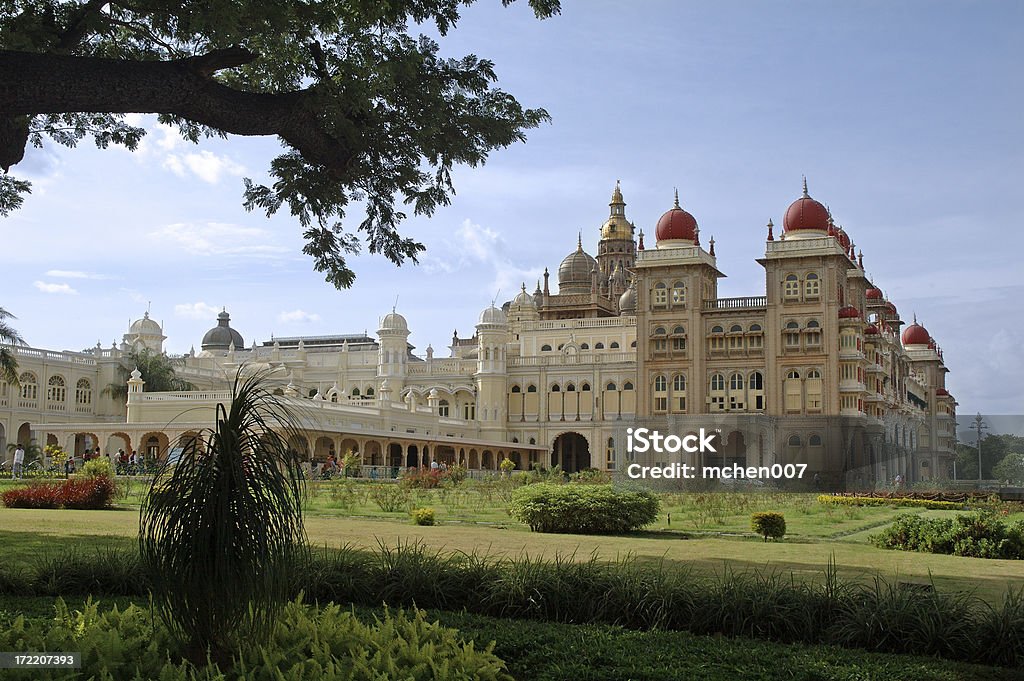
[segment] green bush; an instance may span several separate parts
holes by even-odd
[[[821,504],[832,505],[916,507],[934,510],[957,510],[964,509],[966,502],[955,502],[917,498],[886,497],[847,496],[831,495],[818,495],[817,500]]]
[[[433,508],[419,508],[411,511],[411,515],[415,524],[421,526],[431,526],[435,525],[435,512]]]
[[[103,457],[101,458],[95,458],[85,463],[81,473],[86,477],[90,478],[105,477],[114,478],[114,471],[108,458]]]
[[[992,512],[980,512],[949,518],[929,519],[910,514],[903,514],[897,517],[891,525],[879,534],[872,537],[872,543],[882,548],[984,558],[1024,559],[1024,521],[1020,521],[1009,527]]]
[[[769,538],[776,539],[780,539],[784,537],[786,533],[786,523],[783,514],[775,512],[761,512],[752,514],[751,519],[751,527],[754,532],[764,537],[765,543]]]
[[[511,514],[537,532],[585,534],[610,534],[634,531],[656,521],[660,505],[657,495],[648,490],[627,490],[605,485],[592,485],[539,483],[522,487],[513,492]]]
[[[399,484],[389,483],[382,483],[373,486],[370,491],[368,497],[384,512],[395,512],[404,509],[410,500],[410,492]]]
[[[292,601],[284,609],[269,641],[264,645],[245,644],[232,652],[231,662],[220,667],[211,663],[198,668],[174,654],[174,641],[160,621],[151,611],[130,604],[123,612],[116,608],[101,613],[95,603],[89,602],[83,611],[71,613],[62,600],[57,601],[54,620],[17,618],[6,630],[0,630],[0,649],[26,651],[81,651],[83,664],[82,678],[180,681],[222,681],[240,679],[375,681],[381,679],[453,679],[510,680],[503,662],[492,653],[493,644],[479,651],[473,643],[461,643],[455,631],[427,621],[422,612],[386,612],[371,625],[362,623],[355,615],[333,604],[317,610]],[[4,679],[68,679],[68,670],[35,669],[23,671],[6,670]]]

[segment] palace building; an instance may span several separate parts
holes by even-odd
[[[632,458],[626,447],[628,427],[644,427],[681,436],[703,428],[715,431],[715,454],[683,454],[685,463],[756,465],[804,463],[831,485],[865,485],[902,475],[910,481],[951,477],[956,403],[945,387],[946,365],[936,341],[916,319],[908,325],[864,269],[862,256],[822,203],[809,196],[805,180],[803,192],[785,211],[781,231],[768,221],[763,258],[765,291],[747,297],[719,298],[714,238],[703,245],[698,220],[675,200],[654,226],[654,244],[627,217],[622,192],[616,183],[594,256],[585,251],[583,235],[560,263],[554,283],[548,270],[531,293],[524,284],[512,301],[482,310],[470,337],[454,334],[443,358],[431,347],[415,355],[406,319],[394,309],[380,319],[377,333],[272,339],[247,345],[225,310],[179,372],[199,389],[183,393],[149,393],[137,373],[128,382],[127,407],[102,393],[132,347],[163,351],[163,329],[147,314],[132,324],[119,345],[74,353],[14,348],[22,372],[20,388],[0,384],[0,442],[58,443],[77,452],[99,445],[107,453],[121,447],[159,455],[181,435],[211,425],[216,402],[226,400],[234,372],[241,366],[276,369],[277,391],[300,402],[309,437],[295,444],[315,464],[331,454],[359,454],[366,470],[378,476],[434,460],[465,464],[472,472],[494,471],[506,456],[520,468],[557,465],[569,472],[590,468],[621,472]]]

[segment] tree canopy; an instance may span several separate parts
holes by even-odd
[[[525,139],[525,131],[549,119],[544,109],[524,109],[514,97],[496,87],[494,63],[476,56],[441,58],[437,41],[411,30],[414,25],[432,23],[442,37],[458,24],[460,9],[476,0],[85,0],[9,0],[0,6],[0,179],[0,215],[19,208],[31,186],[6,172],[23,159],[27,145],[42,146],[47,141],[71,147],[88,136],[102,149],[116,143],[135,150],[146,130],[124,121],[127,113],[154,113],[192,143],[206,136],[277,135],[284,151],[269,164],[270,184],[245,179],[243,207],[272,215],[286,207],[302,227],[306,253],[329,282],[342,289],[355,279],[345,257],[366,247],[400,265],[407,259],[415,262],[424,245],[400,235],[398,227],[408,211],[424,216],[449,203],[454,190],[450,173],[455,164],[474,166],[484,163],[490,151]],[[539,19],[559,13],[560,0],[527,0]],[[353,231],[342,224],[353,201],[366,213]]]
[[[13,352],[8,347],[0,347],[0,380],[16,386],[19,384],[17,369],[18,364]],[[9,344],[24,344],[24,340],[16,330],[6,320],[15,319],[14,315],[0,307],[0,343]]]
[[[118,401],[127,398],[127,382],[135,367],[139,370],[145,383],[145,390],[149,392],[175,392],[195,390],[195,386],[190,382],[177,376],[177,369],[185,365],[184,358],[173,358],[163,353],[158,353],[146,348],[132,348],[123,355],[116,371],[120,380],[109,384],[103,391]]]

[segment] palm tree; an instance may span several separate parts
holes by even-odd
[[[281,399],[264,387],[266,370],[243,379],[241,367],[235,377],[230,405],[218,404],[215,428],[179,442],[180,456],[166,459],[142,505],[139,539],[143,568],[151,580],[153,599],[161,618],[183,647],[183,655],[197,663],[205,662],[208,649],[213,661],[230,662],[230,652],[242,640],[264,637],[271,631],[278,613],[289,598],[294,570],[305,544],[301,501],[303,478],[299,455],[289,443],[299,432]]]
[[[14,386],[19,385],[17,369],[18,364],[11,349],[6,347],[0,347],[0,379]],[[24,346],[25,342],[15,329],[7,323],[7,319],[17,319],[14,315],[0,307],[0,343],[12,345],[19,344]]]
[[[125,353],[117,370],[121,380],[110,384],[103,390],[103,394],[111,396],[116,400],[123,400],[127,398],[127,382],[133,369],[138,368],[145,383],[145,391],[150,392],[187,391],[195,390],[195,385],[188,381],[180,378],[176,374],[176,369],[184,365],[184,358],[172,358],[165,354],[154,352],[148,348],[137,349],[133,348]]]

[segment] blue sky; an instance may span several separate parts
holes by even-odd
[[[17,327],[31,345],[59,350],[111,344],[152,300],[152,316],[164,322],[169,352],[188,352],[225,305],[247,343],[279,336],[372,331],[396,298],[420,353],[429,343],[443,356],[454,329],[466,336],[493,296],[510,299],[524,279],[531,290],[546,265],[554,271],[582,230],[585,248],[593,254],[614,181],[621,180],[629,218],[649,234],[678,186],[682,203],[700,222],[702,236],[716,238],[723,296],[764,294],[763,270],[753,260],[764,253],[765,222],[780,219],[807,174],[811,195],[827,204],[864,254],[867,271],[909,321],[914,312],[945,350],[951,388],[963,413],[1024,413],[1024,324],[1022,308],[1024,137],[1021,130],[1024,4],[1009,2],[563,2],[563,15],[540,23],[523,2],[504,9],[496,0],[481,0],[442,43],[448,55],[474,53],[495,61],[500,84],[527,106],[543,106],[554,118],[522,144],[493,154],[486,167],[456,172],[457,198],[432,218],[408,220],[404,230],[429,246],[420,266],[395,267],[381,257],[358,256],[356,286],[340,293],[321,280],[301,253],[300,227],[285,215],[270,220],[241,208],[242,177],[261,179],[279,148],[277,140],[232,138],[190,145],[154,125],[141,151],[49,148],[31,153],[14,171],[36,184],[23,209],[1,223],[4,281],[0,305],[18,316]]]

